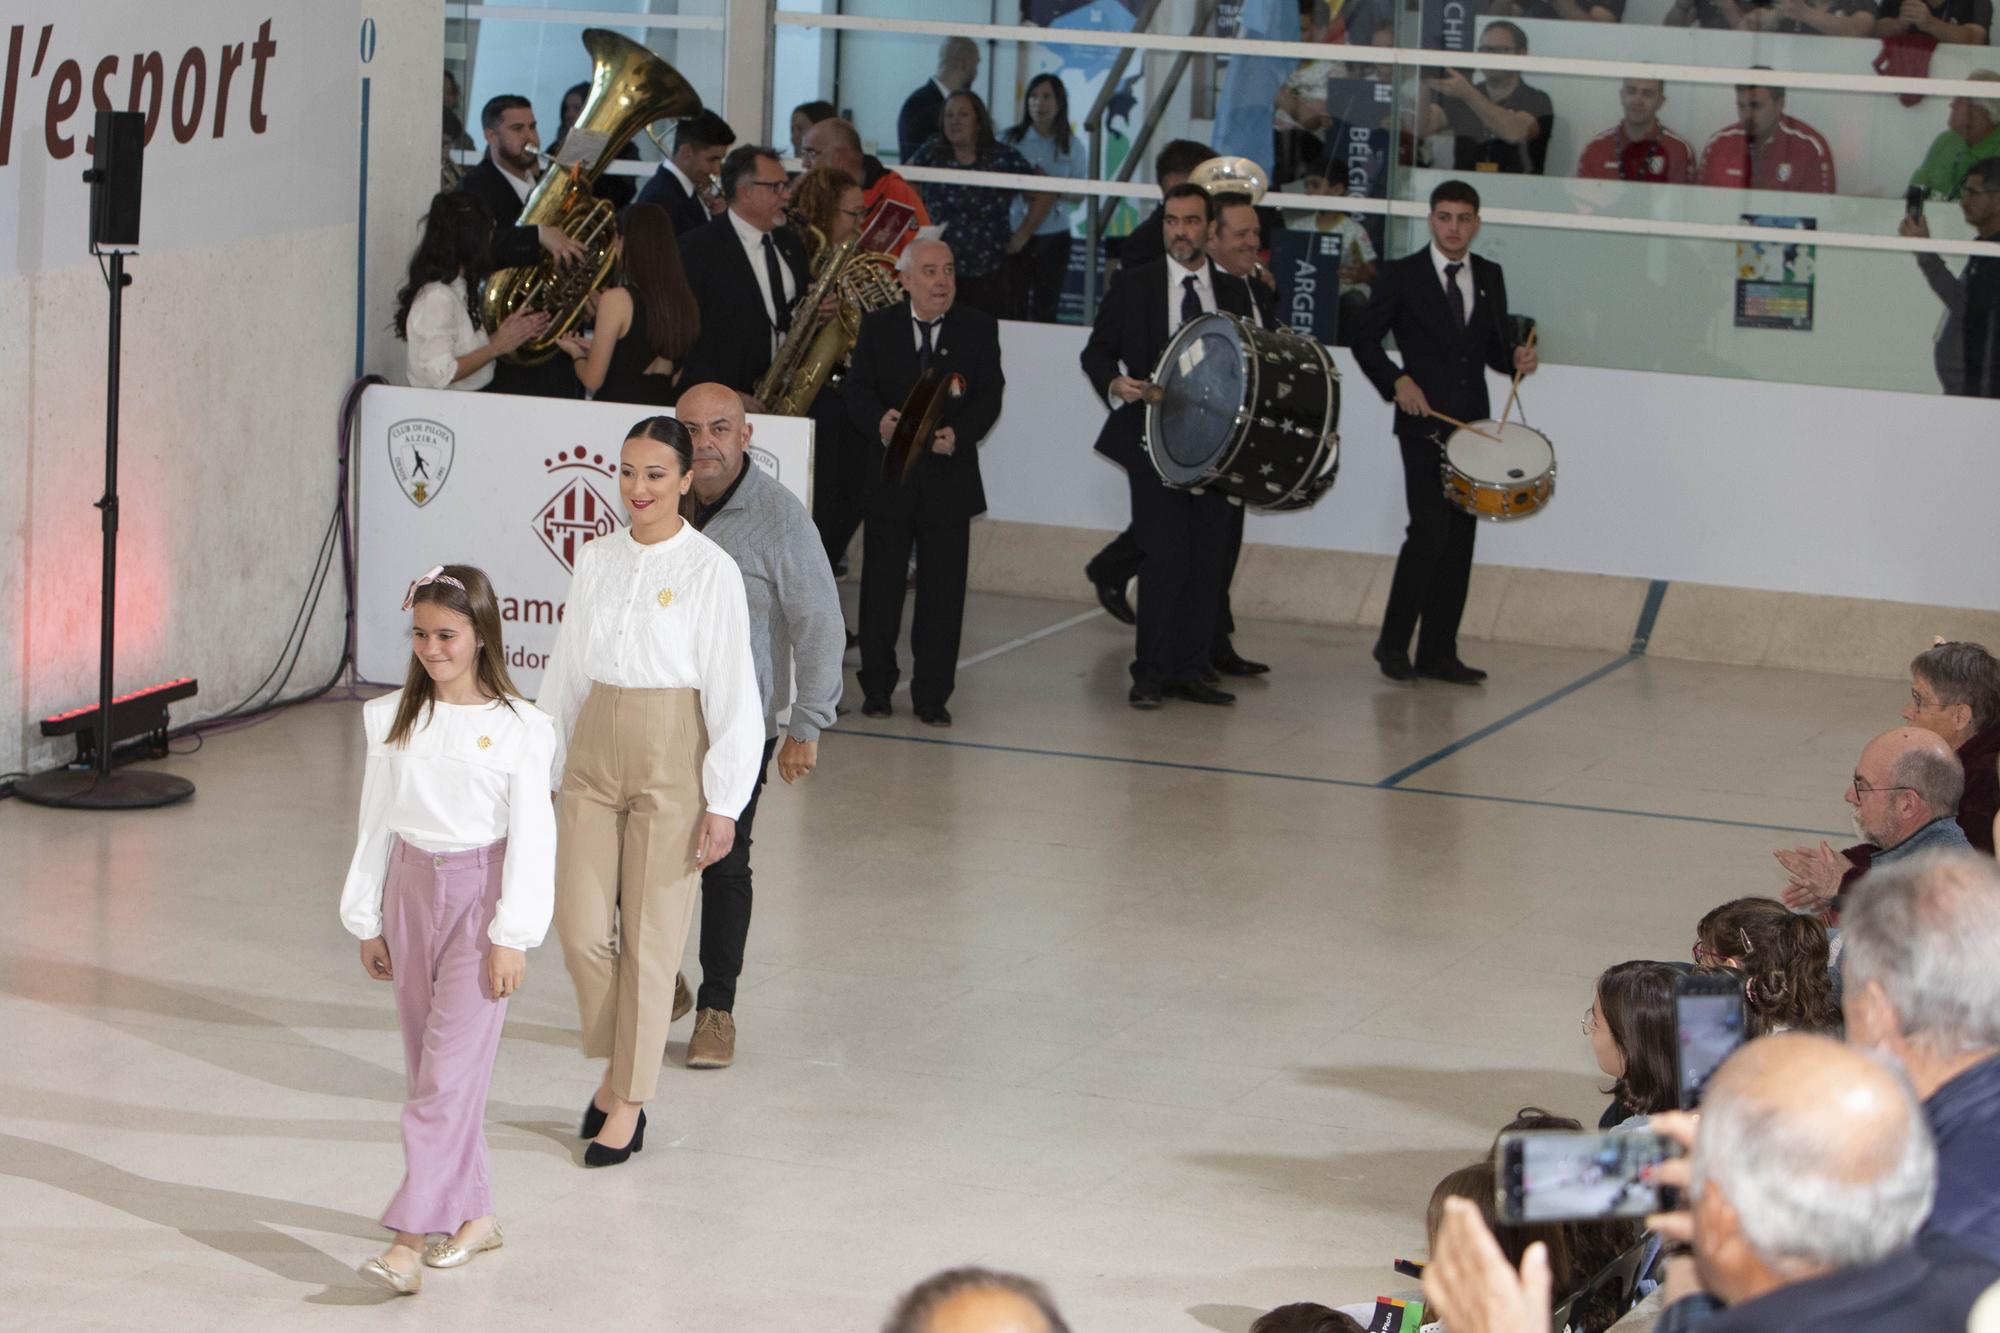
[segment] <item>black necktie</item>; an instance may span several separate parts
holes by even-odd
[[[1457,282],[1457,276],[1463,267],[1463,263],[1448,263],[1444,268],[1446,289],[1457,326],[1462,331],[1467,326],[1467,316],[1463,293]]]
[[[934,353],[933,336],[937,321],[925,321],[915,320],[921,337],[921,344],[918,351],[918,368],[921,375],[929,368]]]
[[[1182,324],[1203,314],[1201,301],[1196,288],[1197,276],[1191,274],[1183,277],[1184,294],[1181,301],[1180,316]]]
[[[762,240],[765,264],[771,291],[772,306],[776,313],[773,325],[781,335],[789,330],[791,319],[790,307],[786,298],[783,280],[783,268],[772,236],[767,233]]]

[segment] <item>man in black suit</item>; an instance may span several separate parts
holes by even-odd
[[[677,125],[673,155],[663,161],[654,175],[639,192],[635,202],[656,204],[667,210],[677,236],[684,237],[687,233],[708,223],[713,215],[704,200],[710,180],[719,175],[725,159],[736,139],[732,128],[716,113],[705,110]]]
[[[489,100],[482,109],[481,122],[487,148],[486,156],[462,177],[457,190],[478,197],[497,221],[490,250],[494,270],[537,265],[545,254],[564,264],[584,257],[584,247],[557,227],[514,225],[541,174],[538,127],[531,104],[517,95],[499,95]],[[504,358],[494,363],[496,371],[487,391],[561,397],[577,397],[577,380],[567,358],[558,356],[537,366],[520,366]]]
[[[950,94],[968,89],[977,76],[980,60],[979,46],[969,38],[951,36],[940,44],[936,74],[910,94],[899,111],[897,126],[899,161],[907,164],[918,149],[938,132],[943,105]]]
[[[911,703],[920,722],[946,728],[953,721],[946,705],[954,685],[968,573],[970,521],[986,509],[977,447],[998,420],[1004,385],[996,320],[991,315],[956,303],[955,269],[950,248],[940,240],[919,239],[905,248],[898,266],[910,300],[864,316],[843,391],[850,417],[858,430],[871,442],[860,608],[862,712],[867,717],[888,717],[899,674],[896,652],[910,556],[916,554],[916,604],[912,630]],[[927,370],[947,377],[938,427],[906,478],[884,479],[883,460],[911,391]]]
[[[1132,498],[1133,534],[1142,553],[1136,647],[1129,701],[1135,708],[1157,709],[1165,696],[1207,704],[1233,704],[1235,696],[1213,688],[1205,678],[1227,561],[1229,506],[1219,491],[1193,492],[1164,485],[1143,445],[1148,381],[1175,331],[1189,318],[1218,309],[1248,317],[1253,309],[1247,290],[1234,280],[1221,280],[1205,254],[1212,213],[1208,194],[1184,182],[1168,191],[1162,212],[1168,255],[1162,260],[1117,272],[1101,306],[1080,362],[1096,391],[1112,408],[1094,447],[1126,470]]]
[[[744,144],[730,153],[720,167],[725,212],[681,238],[683,266],[701,314],[700,335],[687,357],[683,383],[720,382],[749,397],[790,327],[794,305],[811,284],[807,258],[797,238],[782,223],[790,184],[775,148]]]
[[[1430,247],[1378,268],[1371,300],[1354,334],[1353,355],[1379,392],[1398,407],[1395,429],[1403,457],[1409,525],[1395,569],[1383,626],[1373,653],[1384,675],[1401,683],[1423,676],[1463,685],[1478,685],[1487,675],[1458,658],[1457,633],[1467,593],[1477,519],[1445,500],[1440,471],[1442,448],[1452,429],[1429,414],[1437,412],[1471,422],[1491,415],[1485,371],[1533,373],[1539,363],[1533,347],[1512,345],[1501,266],[1468,252],[1480,226],[1478,193],[1461,180],[1440,183],[1430,196]],[[1403,364],[1391,362],[1381,343],[1393,333]],[[1418,633],[1414,663],[1408,650],[1413,629]]]

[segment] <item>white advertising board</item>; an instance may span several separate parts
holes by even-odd
[[[400,608],[409,583],[436,564],[466,563],[486,571],[500,600],[510,674],[523,693],[534,698],[559,625],[577,552],[585,543],[625,525],[616,473],[619,448],[633,424],[655,410],[643,406],[375,385],[364,393],[354,463],[358,476],[356,657],[362,679],[400,685],[409,662],[408,617]],[[805,418],[753,416],[750,458],[811,508],[812,423]]]

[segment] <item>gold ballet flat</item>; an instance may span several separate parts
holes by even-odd
[[[434,1241],[426,1248],[423,1258],[426,1265],[433,1268],[448,1269],[464,1265],[481,1252],[500,1249],[505,1241],[500,1225],[496,1220],[490,1233],[480,1241],[469,1246],[463,1245],[450,1238]]]
[[[379,1258],[371,1258],[358,1268],[360,1276],[372,1283],[400,1295],[417,1295],[421,1290],[423,1277],[421,1267],[406,1275],[385,1263]]]

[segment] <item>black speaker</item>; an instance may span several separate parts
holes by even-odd
[[[91,186],[90,213],[90,242],[92,247],[129,248],[139,244],[142,167],[146,115],[142,112],[97,110],[95,117],[93,166],[83,177]]]

